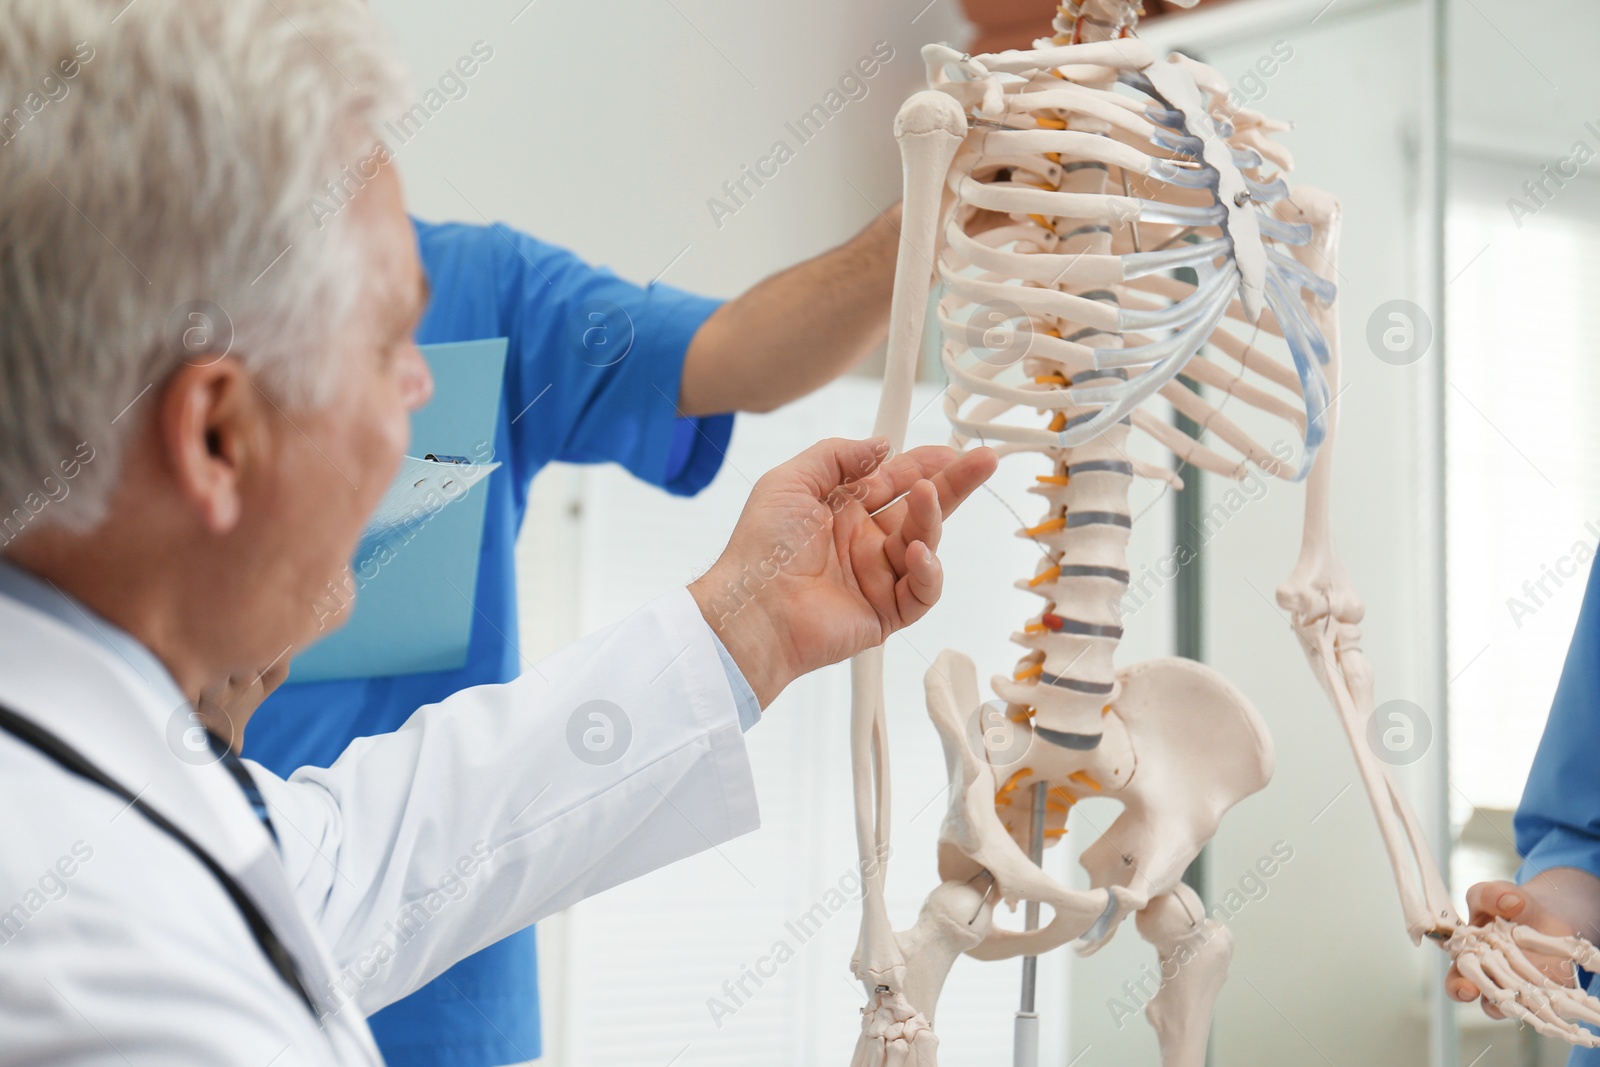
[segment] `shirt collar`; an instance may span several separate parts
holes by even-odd
[[[159,695],[168,706],[176,707],[188,702],[170,673],[155,655],[128,633],[106,620],[50,582],[0,558],[0,594],[46,615],[118,656]]]

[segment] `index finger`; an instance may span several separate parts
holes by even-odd
[[[940,469],[924,476],[933,486],[937,494],[940,517],[947,518],[981,485],[994,473],[998,463],[998,456],[992,449],[981,447],[959,455]],[[902,498],[874,512],[874,518],[887,534],[896,531],[905,520],[906,500]]]

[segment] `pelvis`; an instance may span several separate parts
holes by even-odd
[[[1048,905],[1054,914],[1038,931],[1022,932],[996,927],[970,954],[982,960],[1041,954],[1072,940],[1083,939],[1078,951],[1087,956],[1106,942],[1126,916],[1174,888],[1231,806],[1267,785],[1274,765],[1270,735],[1247,697],[1216,671],[1190,660],[1164,657],[1119,670],[1120,693],[1106,714],[1107,736],[1117,735],[1118,762],[1134,758],[1133,773],[1114,776],[1121,784],[1099,793],[1085,782],[1114,780],[1108,768],[1096,779],[1098,753],[1064,750],[1029,735],[1001,760],[973,724],[981,704],[974,664],[967,656],[945,649],[925,677],[928,710],[943,743],[952,795],[940,836],[939,869],[944,881],[971,881],[988,872],[998,898],[1010,903],[1032,900]],[[1031,861],[996,811],[997,784],[1012,778],[1023,767],[1038,767],[1023,784],[1044,781],[1052,794],[1072,802],[1092,794],[1120,800],[1123,810],[1103,835],[1084,850],[1080,861],[1090,875],[1091,891],[1071,890],[1059,884]]]

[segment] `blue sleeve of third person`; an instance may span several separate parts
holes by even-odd
[[[1549,716],[1515,820],[1517,849],[1525,857],[1516,877],[1519,884],[1551,867],[1574,867],[1600,877],[1600,773],[1596,766],[1596,754],[1600,752],[1600,594],[1597,590],[1600,567],[1592,568],[1582,607]]]

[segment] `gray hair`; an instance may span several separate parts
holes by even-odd
[[[405,81],[388,39],[360,0],[0,0],[0,548],[29,523],[91,527],[103,518],[126,438],[164,379],[183,362],[232,353],[292,408],[322,403],[336,364],[329,342],[361,293],[361,243],[345,212],[319,223],[309,206],[322,189],[359,159],[371,159],[379,119],[399,109]]]

